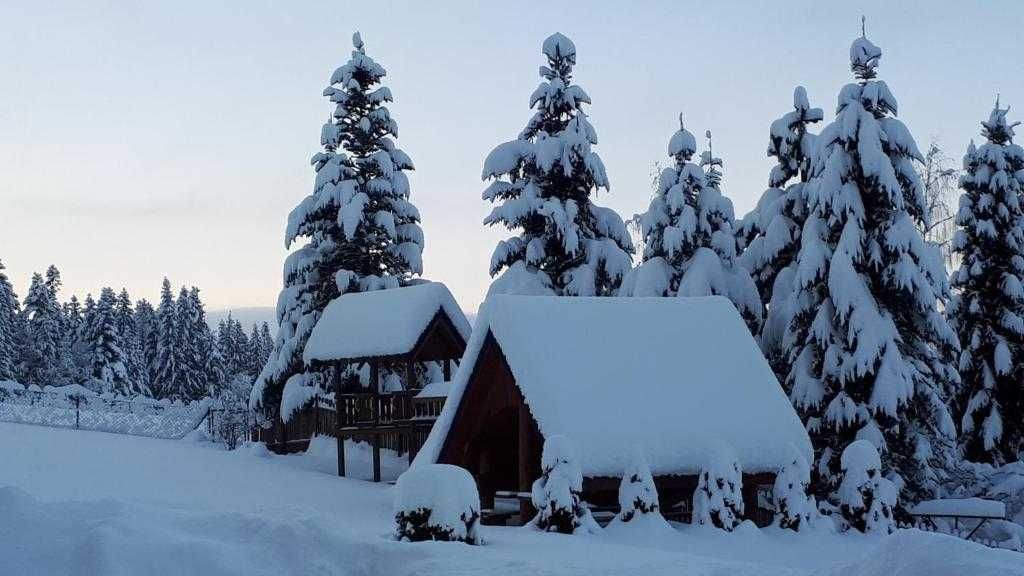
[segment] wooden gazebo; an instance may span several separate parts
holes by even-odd
[[[450,381],[455,362],[463,355],[470,332],[469,323],[446,287],[439,283],[425,283],[407,287],[342,295],[329,304],[312,332],[303,354],[304,361],[312,368],[332,374],[334,384],[339,475],[346,476],[344,442],[348,438],[369,441],[373,451],[373,481],[381,481],[381,447],[407,453],[410,463],[430,430],[443,399],[430,394],[422,394],[429,362],[439,366],[444,382]],[[431,389],[447,389],[443,386],[427,386]]]
[[[743,490],[747,516],[760,524],[772,519],[766,507],[776,471],[787,461],[789,444],[810,457],[811,445],[805,429],[733,304],[722,298],[581,298],[530,296],[493,296],[484,304],[444,408],[414,465],[433,462],[458,465],[472,472],[479,486],[482,506],[494,510],[495,496],[519,496],[522,521],[528,520],[530,486],[540,475],[540,463],[545,437],[564,435],[575,447],[584,477],[584,499],[599,507],[616,507],[619,481],[634,448],[642,449],[650,465],[665,513],[687,521],[698,474],[723,443],[734,449],[743,470]]]

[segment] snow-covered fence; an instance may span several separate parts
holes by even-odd
[[[198,427],[208,415],[211,407],[211,400],[207,399],[186,404],[171,404],[143,398],[129,400],[98,395],[81,386],[66,386],[41,390],[19,390],[11,388],[0,389],[0,421],[100,431],[170,439],[181,438]]]

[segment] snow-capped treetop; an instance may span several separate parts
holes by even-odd
[[[670,139],[668,147],[668,154],[679,162],[685,163],[696,153],[696,141],[694,135],[685,128],[682,113],[680,113],[679,118],[680,128]]]
[[[881,49],[870,41],[865,36],[861,36],[852,43],[850,49],[850,61],[851,69],[860,80],[868,80],[875,77],[876,73],[875,70],[879,64],[882,53]]]
[[[997,96],[997,100],[988,120],[981,123],[983,127],[982,133],[988,140],[997,145],[1011,142],[1015,134],[1013,128],[1021,124],[1021,122],[1007,123],[1006,116],[1011,107],[1003,109],[999,108],[999,99]]]
[[[583,89],[571,82],[572,67],[575,62],[575,50],[564,36],[554,35],[543,46],[549,65],[539,68],[543,80],[528,100],[534,114],[517,139],[497,146],[486,158],[481,178],[493,180],[481,197],[497,205],[483,222],[488,225],[500,224],[511,230],[522,230],[517,236],[499,242],[492,255],[490,271],[492,277],[502,272],[516,275],[514,281],[499,281],[505,290],[523,285],[533,291],[550,289],[558,295],[609,295],[615,292],[623,276],[631,266],[632,242],[622,220],[614,211],[594,205],[590,198],[599,188],[610,189],[604,165],[592,146],[597,143],[597,136],[582,107],[591,101]],[[526,281],[524,274],[536,274],[536,281]]]
[[[570,59],[575,62],[576,49],[574,43],[567,37],[560,33],[556,32],[545,39],[542,46],[543,53],[551,60]]]

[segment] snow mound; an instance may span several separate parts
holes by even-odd
[[[436,314],[442,311],[446,314],[464,339],[468,340],[471,328],[462,311],[444,283],[428,282],[406,287],[345,294],[335,299],[327,306],[312,332],[303,353],[303,359],[306,363],[316,360],[323,361],[400,354],[410,351]]]
[[[883,539],[881,545],[864,559],[823,573],[827,576],[935,576],[944,575],[997,576],[1024,575],[1024,556],[1014,552],[988,549],[982,545],[946,535],[926,533],[914,530],[904,530]]]
[[[480,515],[480,501],[475,482],[467,471],[456,466],[441,464],[433,464],[410,469],[399,477],[397,482],[394,509],[396,521],[396,535],[398,539],[415,541],[430,540],[460,541],[475,544],[480,543],[478,532]]]

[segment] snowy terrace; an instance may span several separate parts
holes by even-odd
[[[168,574],[219,576],[306,574],[361,576],[401,576],[417,574],[539,574],[558,576],[602,574],[772,576],[1010,576],[1024,573],[1024,555],[998,550],[946,536],[906,530],[887,537],[817,531],[799,534],[773,528],[757,530],[747,524],[734,533],[675,524],[675,532],[654,539],[643,533],[588,536],[544,534],[525,528],[483,526],[484,546],[443,543],[401,543],[391,539],[394,487],[334,476],[334,441],[315,441],[307,454],[278,456],[250,447],[228,453],[209,444],[0,423],[0,462],[19,464],[0,466],[0,556],[4,576],[58,574],[70,576]],[[356,449],[347,451],[355,469],[365,469],[368,451]]]

